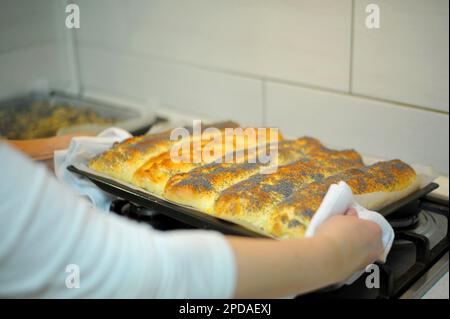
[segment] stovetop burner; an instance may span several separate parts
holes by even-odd
[[[411,232],[425,237],[429,240],[430,248],[432,248],[446,235],[447,229],[447,217],[444,210],[438,205],[434,203],[426,201],[418,201],[409,206],[408,204],[406,211],[405,209],[390,216],[387,219],[396,232]]]
[[[412,202],[393,213],[388,216],[387,219],[393,228],[397,230],[410,228],[414,227],[417,223],[419,219],[419,215],[422,211],[421,200],[417,200]]]
[[[430,248],[434,248],[445,236],[447,231],[447,219],[445,216],[428,211],[422,211],[418,216],[417,221],[410,230],[417,234],[428,238],[429,242]]]

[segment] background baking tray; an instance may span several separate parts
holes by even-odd
[[[85,177],[89,179],[101,189],[106,192],[141,206],[153,209],[157,209],[160,213],[197,228],[216,230],[226,234],[253,237],[269,237],[253,231],[252,231],[241,226],[215,217],[184,206],[181,206],[168,201],[163,200],[144,191],[138,190],[108,178],[91,173],[73,166],[69,166],[67,170]],[[385,207],[379,211],[384,217],[395,212],[409,204],[428,194],[440,186],[434,183],[431,183],[402,199]]]
[[[153,113],[138,108],[104,102],[92,99],[67,94],[63,92],[55,91],[50,92],[36,92],[19,96],[13,97],[0,101],[0,110],[13,111],[30,109],[33,105],[56,106],[62,105],[77,108],[81,108],[90,110],[96,113],[100,117],[106,119],[115,119],[116,121],[113,126],[122,128],[133,134],[144,134],[156,122],[157,118]],[[70,134],[76,132],[87,132],[98,133],[111,126],[110,122],[109,124],[92,124],[72,125],[65,127],[59,129],[56,135],[61,135]],[[0,127],[0,136],[3,131],[8,132],[8,123],[4,123],[5,127]],[[29,118],[27,121],[35,121],[36,119]]]

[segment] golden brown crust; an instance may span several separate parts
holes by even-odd
[[[357,152],[353,151],[332,152],[330,151],[320,151],[314,153],[313,157],[301,160],[294,163],[279,168],[275,174],[257,174],[226,189],[222,192],[216,201],[214,207],[214,215],[227,219],[240,220],[257,224],[262,228],[270,214],[273,207],[280,202],[288,198],[291,194],[305,185],[314,182],[320,182],[330,176],[350,168],[359,168],[364,166],[361,156]]]
[[[147,159],[167,151],[176,141],[171,141],[168,134],[166,133],[135,137],[129,139],[121,143],[117,143],[109,150],[93,158],[88,164],[89,168],[108,175],[126,182],[130,182],[134,171],[144,163]]]
[[[248,155],[245,160],[243,163],[213,163],[196,168],[187,173],[174,175],[167,183],[164,192],[164,197],[169,200],[174,202],[193,207],[204,212],[211,213],[215,200],[219,195],[221,191],[259,172],[269,166],[266,164],[248,162]],[[284,165],[298,160],[302,158],[306,158],[312,153],[320,148],[321,144],[316,140],[308,138],[302,138],[293,141],[285,140],[269,146],[273,149],[278,149],[276,165]],[[264,149],[257,151],[266,151]]]
[[[89,168],[99,172],[121,180],[127,182],[132,182],[132,178],[136,170],[144,164],[149,159],[169,151],[171,147],[177,143],[183,143],[187,139],[175,140],[170,140],[171,129],[160,133],[140,136],[131,138],[119,143],[115,143],[112,148],[101,154],[93,158],[88,164]],[[202,126],[202,131],[208,128],[214,127],[219,129],[222,128],[235,128],[239,125],[230,121],[226,121]]]
[[[279,204],[274,207],[266,230],[275,236],[292,238],[297,237],[302,237],[312,217],[320,205],[329,187],[333,184],[343,181],[349,185],[355,195],[371,194],[382,192],[388,195],[407,189],[411,192],[418,187],[409,187],[416,184],[417,176],[411,167],[399,160],[385,162],[380,162],[373,165],[362,168],[357,168],[346,170],[340,173],[327,178],[323,181],[310,183],[301,188]]]
[[[203,139],[198,145],[201,153],[197,161],[194,160],[195,144],[190,141],[185,143],[189,152],[186,156],[182,156],[183,145],[178,148],[178,156],[180,160],[173,160],[173,155],[171,151],[165,152],[157,156],[151,158],[135,172],[132,179],[131,183],[149,191],[156,195],[161,196],[167,182],[173,175],[188,172],[193,169],[217,161],[223,162],[224,157],[228,151],[233,151],[244,150],[258,146],[260,133],[257,129],[253,138],[247,135],[226,137],[224,130],[220,130],[220,134]],[[281,134],[270,134],[269,129],[267,129],[262,134],[267,136],[273,143],[282,139]]]
[[[278,238],[295,238],[302,237],[313,215],[320,205],[330,185],[344,180],[353,190],[356,200],[369,209],[374,209],[408,195],[418,187],[418,180],[413,169],[399,160],[379,163],[365,167],[359,154],[353,150],[343,151],[336,151],[326,148],[316,139],[305,137],[295,140],[282,140],[281,135],[274,137],[277,142],[261,145],[248,139],[238,144],[236,139],[228,140],[218,139],[211,145],[222,145],[219,155],[206,159],[201,157],[199,161],[193,161],[192,152],[195,141],[190,137],[177,141],[170,141],[170,131],[157,134],[132,138],[114,145],[111,149],[92,159],[89,164],[90,168],[118,179],[141,187],[156,195],[181,205],[190,206],[200,211],[238,223]],[[191,150],[189,157],[180,162],[172,162],[171,151],[174,145],[187,145]],[[275,163],[271,162],[279,167],[273,174],[265,174],[271,165],[256,161],[257,155],[272,153],[278,151]],[[199,141],[202,152],[210,146],[211,139]],[[216,137],[224,131],[219,129],[218,133],[210,133],[209,137]],[[231,145],[232,153],[226,153],[225,145]],[[220,157],[221,163],[213,162]],[[233,163],[228,162],[230,158],[234,159]]]

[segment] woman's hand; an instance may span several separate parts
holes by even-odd
[[[241,298],[276,297],[282,297],[304,293],[346,280],[356,271],[363,268],[379,257],[382,252],[381,230],[376,223],[359,219],[354,210],[349,210],[345,216],[336,216],[331,218],[319,227],[314,237],[294,240],[283,240],[257,239],[238,237],[228,237],[229,242],[235,254],[238,277],[235,297]]]
[[[380,228],[376,223],[358,218],[355,209],[350,209],[346,215],[341,215],[332,217],[319,227],[316,233],[316,238],[333,248],[337,258],[336,265],[336,274],[340,280],[345,280],[354,272],[363,268],[376,260],[383,253],[382,232]]]

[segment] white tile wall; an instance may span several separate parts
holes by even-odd
[[[81,46],[79,51],[80,55],[82,84],[86,90],[91,90],[99,89],[116,93],[124,96],[135,97],[141,100],[156,101],[161,104],[183,111],[216,119],[228,118],[240,120],[243,124],[262,125],[262,82],[258,80],[239,77],[231,75],[202,70],[188,66],[153,61],[145,56],[139,56]]]
[[[54,0],[29,1],[24,0],[0,0],[0,98],[18,95],[32,91],[55,89],[74,91],[74,71],[68,39],[68,32],[64,25],[65,18],[64,1]]]
[[[41,0],[37,1],[21,0],[0,0],[0,53],[11,50],[36,45],[40,45],[63,40],[63,29],[57,27],[56,21],[54,17],[57,13],[58,7],[55,0]]]
[[[0,97],[38,88],[76,89],[73,53],[79,54],[81,81],[85,94],[102,94],[113,98],[119,97],[152,108],[156,102],[177,112],[215,119],[234,119],[248,125],[261,125],[267,118],[268,124],[281,127],[290,135],[311,134],[332,145],[343,147],[352,146],[364,153],[389,158],[398,157],[407,161],[433,165],[439,170],[448,174],[448,133],[449,129],[448,106],[448,1],[444,0],[263,0],[131,0],[76,0],[81,10],[81,29],[75,32],[79,45],[76,51],[71,51],[69,34],[63,26],[65,1],[56,0],[26,1],[0,0]],[[365,4],[378,3],[381,8],[381,30],[369,30],[364,27]],[[354,14],[354,39],[352,52],[352,10]]]
[[[79,0],[83,24],[78,37],[80,43],[116,48],[126,48],[139,53],[147,53],[219,69],[223,69],[254,76],[274,78],[324,87],[344,91],[348,90],[350,50],[351,0],[262,0],[135,0],[131,2],[103,0],[101,1]]]
[[[448,174],[449,152],[449,119],[447,115],[404,107],[400,107],[386,103],[349,96],[285,85],[268,83],[267,88],[267,116],[269,124],[283,129],[285,133],[294,136],[310,135],[318,138],[330,145],[343,148],[352,147],[364,154],[390,159],[399,158],[410,163],[418,163],[432,166],[441,172]]]
[[[71,71],[67,63],[66,48],[60,43],[52,43],[39,46],[29,47],[25,49],[18,49],[6,53],[0,54],[0,99],[20,95],[34,91],[47,91],[52,89],[69,90],[73,85],[71,77]]]
[[[416,105],[449,112],[449,0],[356,0],[355,15],[355,28],[353,89],[355,93]],[[365,9],[368,3],[374,3],[380,5],[381,29],[368,29],[365,25],[366,14]]]

